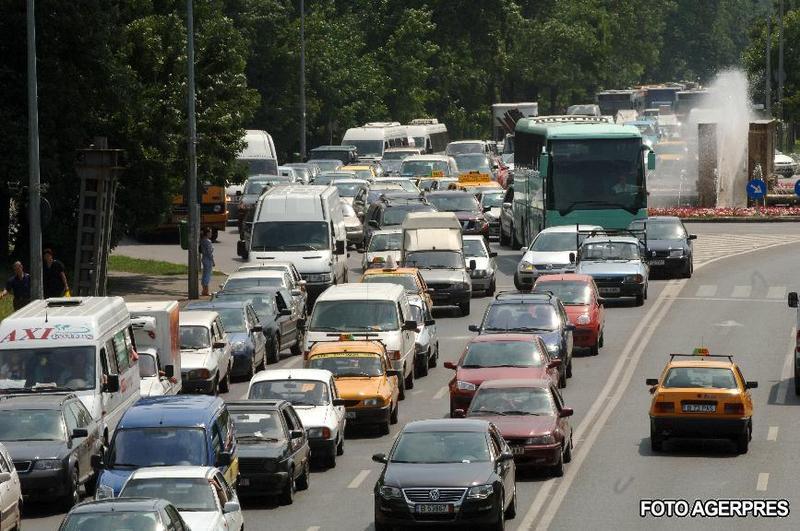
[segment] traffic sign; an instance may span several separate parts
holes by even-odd
[[[754,200],[761,199],[765,197],[767,193],[767,185],[765,181],[761,179],[753,179],[748,182],[747,187],[747,194],[749,198]]]
[[[794,190],[796,194],[796,195],[800,196],[800,179],[798,179],[795,183]]]

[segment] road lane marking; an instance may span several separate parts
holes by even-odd
[[[757,482],[756,490],[762,492],[766,491],[768,486],[769,477],[769,473],[759,473],[758,477]]]
[[[788,390],[789,384],[793,376],[793,367],[796,344],[796,329],[794,326],[791,331],[790,338],[789,351],[785,359],[780,378],[780,382],[777,388],[775,399],[776,404],[785,404],[787,400]]]
[[[318,531],[321,529],[320,526],[312,526],[306,529],[308,530],[305,531]]]
[[[713,297],[716,293],[717,289],[717,285],[701,285],[698,289],[696,293],[696,297]]]
[[[784,286],[773,286],[768,289],[766,299],[782,299],[785,297],[786,287]]]
[[[437,391],[437,392],[433,397],[434,400],[438,400],[442,399],[449,389],[448,386],[445,385]]]
[[[770,441],[776,441],[777,439],[779,428],[778,426],[770,426],[768,431],[767,440]]]
[[[785,302],[781,300],[771,299],[739,298],[709,297],[677,296],[679,297],[672,297],[677,300],[707,302],[724,302],[729,303],[733,302],[754,303],[778,303],[782,304]]]
[[[733,298],[749,298],[751,294],[752,289],[752,285],[738,285],[734,287],[731,296]]]
[[[371,472],[371,471],[366,469],[360,471],[356,476],[350,483],[347,488],[351,489],[355,489],[359,487]]]

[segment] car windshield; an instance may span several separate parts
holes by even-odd
[[[591,303],[592,289],[587,282],[567,281],[545,281],[535,284],[534,293],[543,293],[550,292],[561,300],[564,305],[586,305]]]
[[[383,154],[382,160],[390,161],[391,160],[402,160],[416,153],[416,151],[388,151]]]
[[[361,183],[344,183],[334,182],[333,184],[339,192],[339,197],[355,197],[360,190],[366,186]]]
[[[255,411],[232,411],[231,416],[234,422],[236,429],[236,437],[239,442],[257,441],[282,440],[286,438],[281,424],[279,418],[280,412]]]
[[[260,179],[256,180],[252,179],[248,179],[245,184],[243,194],[246,195],[260,195],[263,190],[269,186],[269,182],[265,180]]]
[[[491,460],[485,432],[430,431],[428,432],[405,432],[400,435],[389,460],[395,463],[413,463],[436,464],[486,462]]]
[[[373,233],[369,243],[368,252],[377,252],[395,250],[400,250],[402,243],[402,233],[389,233],[387,234]]]
[[[545,365],[544,356],[534,341],[488,341],[486,342],[474,342],[469,344],[461,365],[465,367],[498,367],[505,366],[538,368]]]
[[[590,261],[627,260],[637,260],[640,258],[638,245],[634,243],[622,242],[600,242],[598,243],[588,243],[581,247],[580,259]]]
[[[216,307],[212,309],[218,313],[222,321],[224,330],[227,332],[241,332],[245,330],[244,314],[242,308],[222,308]]]
[[[489,173],[491,169],[488,157],[481,153],[470,153],[466,154],[454,155],[458,168],[460,172],[478,171],[484,173]]]
[[[687,236],[683,226],[678,222],[651,222],[646,222],[646,234],[648,239],[655,240],[674,240],[685,239]],[[645,228],[643,222],[631,223],[631,230],[640,231]]]
[[[50,346],[34,348],[0,350],[0,389],[13,389],[43,387],[57,387],[75,390],[86,390],[95,388],[97,378],[95,361],[96,351],[94,346],[82,346],[70,347]],[[33,329],[33,333],[44,333],[49,330],[52,339],[60,332],[53,328]],[[86,334],[89,330],[72,327],[65,329],[65,333]]]
[[[342,166],[342,161],[337,158],[332,159],[313,159],[308,161],[308,163],[315,164],[319,168],[320,172],[330,171],[334,171]]]
[[[62,441],[66,439],[60,410],[32,409],[9,409],[0,411],[0,437],[4,442],[17,441],[40,441],[53,440]]]
[[[533,303],[505,304],[492,304],[488,310],[483,325],[484,329],[495,330],[533,330],[552,331],[559,327],[559,320],[555,308],[548,303]]]
[[[488,257],[487,251],[482,241],[475,239],[463,239],[463,252],[466,257],[477,257],[484,258]]]
[[[419,251],[408,253],[406,257],[405,266],[427,269],[461,269],[465,267],[463,256],[461,252],[455,251]]]
[[[396,284],[402,286],[407,292],[414,293],[419,293],[419,287],[414,276],[406,274],[387,274],[385,275],[375,274],[365,275],[361,280],[362,283],[381,283]]]
[[[530,248],[532,251],[543,252],[553,252],[576,251],[578,239],[575,232],[542,232],[533,241]],[[580,238],[585,240],[585,236],[581,235]]]
[[[234,277],[227,280],[224,286],[224,290],[235,291],[253,291],[262,288],[268,288],[283,287],[283,277],[240,277],[238,278]]]
[[[473,194],[469,193],[457,193],[439,194],[433,193],[428,196],[429,202],[436,207],[437,210],[444,212],[457,212],[461,211],[468,212],[477,212],[480,210],[477,200]]]
[[[138,362],[140,377],[155,377],[157,374],[157,367],[155,355],[149,353],[139,352],[139,358]]]
[[[336,300],[334,301],[317,301],[314,306],[309,329],[313,331],[358,331],[367,332],[390,331],[399,329],[398,312],[397,305],[391,301],[345,300]]]
[[[485,154],[484,146],[482,142],[467,142],[463,143],[451,143],[446,148],[446,153],[451,156],[454,156],[458,154],[468,154],[466,153]]]
[[[180,343],[180,348],[187,350],[196,350],[210,347],[210,335],[208,327],[203,326],[181,325],[179,329]]]
[[[251,386],[248,395],[248,399],[281,399],[289,401],[294,405],[317,406],[327,405],[330,401],[327,385],[323,382],[312,380],[292,379],[290,380],[270,380],[254,382]]]
[[[409,177],[418,176],[450,176],[450,171],[447,161],[427,160],[404,160],[401,166],[400,174]]]
[[[480,388],[474,396],[469,409],[469,416],[485,414],[503,414],[555,416],[556,412],[556,407],[550,391],[545,388],[526,387],[512,388]]]
[[[328,223],[323,221],[274,221],[254,223],[252,231],[251,251],[313,251],[330,249],[330,227]]]
[[[482,194],[481,199],[481,206],[485,208],[487,207],[492,208],[497,207],[501,207],[504,199],[505,192],[500,193],[486,193]]]
[[[368,157],[370,156],[381,157],[383,152],[384,142],[383,140],[358,140],[346,139],[342,141],[347,145],[355,146],[359,157]]]
[[[215,493],[209,481],[203,478],[180,478],[167,477],[163,478],[134,478],[127,482],[118,496],[123,497],[136,497],[164,499],[170,502],[180,511],[203,511],[207,512],[219,510]]]
[[[397,206],[387,208],[383,211],[382,224],[381,226],[398,226],[402,224],[406,217],[411,212],[434,212],[437,210],[430,206],[420,204],[415,205]]]
[[[199,428],[182,428],[158,427],[156,428],[138,428],[118,429],[115,433],[109,453],[108,464],[112,467],[128,467],[137,468],[155,466],[190,465],[203,466],[207,465],[206,439],[203,430]]]
[[[110,529],[130,531],[161,531],[163,527],[158,519],[158,513],[120,510],[110,511],[104,510],[100,512],[88,513],[84,512],[68,514],[58,531],[72,531],[103,530]]]
[[[345,353],[323,354],[310,357],[309,368],[318,369],[324,369],[329,371],[337,377],[376,377],[384,374],[383,366],[378,355],[370,353],[358,353],[349,352]]]
[[[707,388],[734,389],[738,388],[732,369],[726,368],[692,367],[675,367],[670,369],[666,376],[662,385],[667,388]]]
[[[399,186],[403,191],[418,194],[420,191],[413,182],[409,179],[392,179],[390,180],[382,180],[377,182],[372,185],[372,187],[378,187],[383,184],[388,185]]]

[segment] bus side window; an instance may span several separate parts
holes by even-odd
[[[130,366],[130,360],[125,338],[124,333],[121,331],[115,334],[112,340],[114,345],[114,349],[117,366],[119,373],[126,371]]]

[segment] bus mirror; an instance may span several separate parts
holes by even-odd
[[[106,376],[106,382],[104,385],[104,391],[108,393],[114,393],[119,392],[120,386],[119,375],[110,374]]]
[[[548,173],[549,167],[550,157],[548,153],[542,153],[539,158],[539,168],[538,168],[540,176],[547,176],[549,172]]]
[[[651,150],[651,151],[648,152],[647,159],[647,169],[651,171],[655,169],[656,165],[656,156],[655,152]]]

